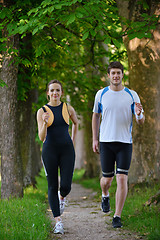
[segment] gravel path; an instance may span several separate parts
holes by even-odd
[[[118,229],[113,229],[112,224],[112,217],[102,212],[100,208],[100,204],[93,200],[95,194],[92,190],[83,188],[80,184],[72,184],[72,190],[67,199],[69,203],[64,212],[62,216],[64,227],[65,232],[64,235],[57,234],[51,233],[51,239],[78,240],[104,240],[102,239],[109,240],[131,240],[142,239],[142,237],[137,234],[128,232],[123,229],[124,228]],[[56,222],[53,220],[52,214],[50,210],[48,210],[50,216],[52,220],[53,228]]]

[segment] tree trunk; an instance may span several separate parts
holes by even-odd
[[[92,149],[92,126],[91,121],[92,117],[92,113],[91,109],[93,108],[93,101],[90,101],[88,104],[88,110],[85,116],[84,117],[84,134],[85,150],[86,154],[85,169],[85,176],[89,177],[90,178],[96,177],[100,175],[100,164],[99,155],[95,154]]]
[[[15,64],[13,57],[6,52],[3,56],[3,60],[1,72],[1,79],[6,83],[8,87],[4,86],[1,90],[1,185],[1,198],[5,198],[9,199],[11,197],[17,196],[22,197],[23,193],[22,171],[22,167],[21,160],[18,156],[18,149],[17,140],[18,138],[16,125],[17,103],[17,81],[18,65]],[[19,36],[17,35],[12,37],[8,38],[8,46],[14,45],[13,47],[18,49]]]
[[[153,31],[152,38],[150,39],[140,39],[136,38],[130,41],[127,37],[124,40],[127,49],[129,65],[129,76],[130,88],[136,91],[139,95],[144,109],[144,113],[146,118],[144,125],[140,126],[134,123],[133,130],[133,151],[132,162],[129,177],[129,183],[135,183],[147,181],[149,182],[155,179],[160,179],[160,141],[160,95],[160,49],[160,28],[157,27],[157,29]],[[125,1],[119,0],[121,1],[117,1],[120,15],[128,18],[133,20],[140,15],[140,10],[135,5]],[[153,4],[153,1],[149,1],[150,3],[150,13],[156,13],[160,6],[159,2]]]
[[[84,139],[84,129],[83,125],[84,125],[83,123],[84,121],[82,116],[78,116],[79,120],[79,125],[80,129],[78,129],[78,130],[75,143],[75,151],[76,155],[75,164],[75,169],[80,169],[84,168],[84,165],[86,158],[85,146]]]
[[[18,109],[17,120],[18,124],[19,146],[19,155],[22,160],[23,164],[23,180],[24,186],[31,185],[35,185],[35,176],[39,173],[41,166],[40,148],[35,141],[36,135],[36,117],[34,113],[32,108],[32,104],[37,102],[38,97],[37,94],[37,90],[33,89],[31,84],[32,74],[31,69],[24,66],[20,65],[18,74],[19,98],[22,99],[18,101]],[[32,45],[32,34],[27,34],[21,41],[20,39],[21,47],[20,55],[23,59],[27,58],[32,59],[33,52]],[[25,90],[25,96],[22,94]]]
[[[92,90],[93,94],[88,95],[87,107],[86,110],[83,114],[84,124],[84,134],[85,150],[86,154],[85,169],[85,177],[87,177],[91,178],[96,177],[100,175],[100,164],[99,155],[95,154],[92,149],[92,112],[94,100],[94,93],[96,92],[95,89],[90,89],[90,93]],[[89,63],[86,67],[86,73],[88,80],[89,81],[96,82],[95,79],[98,73],[94,66],[90,64]],[[97,87],[96,85],[95,88]],[[91,96],[90,98],[88,97]]]
[[[85,130],[84,137],[85,142],[86,156],[85,167],[86,169],[85,176],[90,177],[94,177],[101,176],[100,158],[98,154],[94,153],[92,147],[92,111],[94,103],[94,99],[96,92],[96,91],[100,89],[100,87],[103,87],[109,84],[107,80],[107,71],[106,66],[108,63],[108,58],[104,57],[98,60],[102,63],[104,69],[104,73],[101,74],[97,67],[95,65],[94,47],[93,47],[90,55],[92,56],[92,60],[93,64],[86,67],[86,69],[88,80],[92,82],[91,86],[93,86],[93,82],[95,82],[95,89],[90,89],[90,93],[87,97],[92,96],[88,100],[88,105],[87,110],[83,117],[84,121],[84,132]],[[98,47],[101,48],[107,52],[108,51],[108,47],[107,45],[103,43],[99,43]],[[101,35],[103,35],[103,32],[100,32]]]

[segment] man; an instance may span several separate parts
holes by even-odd
[[[115,165],[116,162],[116,179],[117,183],[116,198],[116,202],[115,213],[112,222],[113,227],[116,228],[122,227],[121,219],[121,215],[127,194],[128,188],[127,184],[129,167],[130,167],[132,151],[132,137],[131,133],[132,129],[132,114],[134,114],[136,118],[137,124],[143,124],[145,119],[143,113],[143,109],[138,96],[136,92],[127,88],[122,85],[123,73],[123,65],[119,62],[110,62],[108,69],[108,76],[110,80],[110,86],[107,87],[98,91],[95,97],[92,120],[93,146],[93,150],[95,153],[99,153],[99,144],[100,146],[100,156],[102,171],[102,177],[100,181],[102,192],[102,204],[101,202],[102,211],[106,213],[110,211],[109,194],[109,189],[111,185],[114,175]],[[99,124],[101,119],[101,125]]]

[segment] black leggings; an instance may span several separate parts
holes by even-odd
[[[69,193],[71,190],[71,186],[74,168],[75,158],[75,153],[72,141],[68,143],[63,145],[47,146],[43,146],[42,154],[42,158],[48,182],[48,198],[51,209],[54,217],[60,216],[59,202],[58,195],[58,185],[59,187],[58,178],[58,168],[60,168],[60,193],[62,197],[66,197]]]

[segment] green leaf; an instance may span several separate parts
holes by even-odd
[[[112,39],[113,42],[116,47],[119,48],[121,47],[121,43],[115,39]]]
[[[37,57],[41,56],[42,52],[43,52],[41,47],[38,47],[36,50],[36,57]]]
[[[79,12],[77,12],[76,15],[77,18],[82,18],[83,16],[83,14]]]
[[[83,35],[82,40],[83,40],[87,39],[89,35],[89,31],[87,32]]]
[[[61,9],[63,5],[61,4],[58,4],[54,5],[55,9]]]
[[[32,35],[34,35],[38,32],[39,28],[37,27],[33,30]]]
[[[46,0],[41,3],[41,4],[44,8],[48,5],[50,5],[51,1],[52,0]]]
[[[96,32],[95,30],[91,29],[90,32],[93,37],[95,37],[97,33]]]
[[[108,45],[109,44],[111,43],[111,39],[112,38],[108,37],[104,40],[104,43]]]
[[[8,86],[1,78],[0,81],[0,87],[2,87],[7,86],[8,88]]]
[[[54,11],[54,6],[52,6],[48,8],[48,12],[50,13]]]
[[[28,67],[32,66],[31,62],[26,58],[22,60],[21,59],[22,64],[23,64],[27,67]]]
[[[28,17],[29,16],[33,13],[34,13],[38,12],[39,8],[39,7],[31,9],[28,13]]]
[[[75,13],[74,13],[70,15],[68,21],[67,20],[67,25],[68,25],[74,22],[75,20]]]

